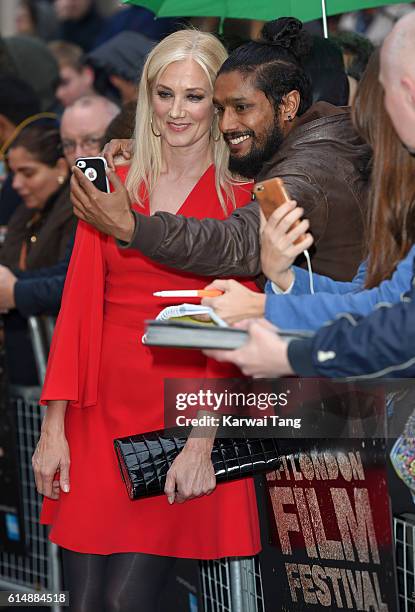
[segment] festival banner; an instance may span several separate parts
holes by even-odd
[[[281,441],[290,450],[281,459],[279,469],[266,474],[265,478],[257,480],[258,497],[263,531],[263,549],[261,563],[266,612],[294,612],[351,610],[372,612],[397,612],[396,578],[390,502],[386,472],[386,439],[385,396],[379,389],[350,385],[339,395],[335,394],[318,405],[314,400],[309,404],[304,403],[304,408],[310,412],[322,410],[339,418],[337,424],[341,437],[321,438],[315,429],[315,438],[299,440],[297,450],[293,451],[288,441]],[[376,436],[372,436],[373,415],[376,415]],[[331,382],[321,382],[321,388],[335,388]],[[379,430],[383,430],[383,437],[379,437]]]

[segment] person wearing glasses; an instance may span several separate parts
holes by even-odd
[[[76,219],[72,212],[69,195],[69,184],[70,170],[62,152],[58,124],[54,119],[45,119],[24,128],[15,139],[8,150],[7,159],[12,177],[12,186],[23,201],[17,208],[9,221],[7,235],[0,252],[1,275],[12,282],[19,274],[34,273],[41,267],[54,265],[63,257],[68,243],[76,225]],[[28,336],[26,321],[17,312],[5,314],[8,310],[3,303],[0,311],[4,315],[6,354],[10,383],[29,386],[39,384],[34,359]]]
[[[88,95],[80,98],[67,108],[63,114],[61,122],[61,135],[63,151],[68,162],[71,168],[75,163],[75,160],[79,157],[90,157],[99,155],[102,147],[104,135],[107,127],[114,117],[120,112],[120,108],[114,103],[103,96],[93,95]]]

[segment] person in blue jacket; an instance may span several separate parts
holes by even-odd
[[[290,370],[302,376],[325,376],[333,378],[401,378],[415,377],[415,265],[414,267],[411,288],[402,298],[398,304],[383,304],[367,317],[349,314],[340,315],[337,320],[318,331],[313,338],[302,341],[294,341],[289,345],[287,355]]]
[[[21,271],[12,271],[4,266],[0,266],[0,312],[6,312],[15,308],[24,317],[36,316],[41,314],[58,315],[66,274],[74,244],[74,236],[68,243],[64,257],[56,264],[52,266],[35,270]]]

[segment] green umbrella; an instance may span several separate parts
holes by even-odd
[[[158,17],[175,17],[180,16],[193,17],[200,16],[204,17],[235,18],[243,18],[268,21],[283,16],[293,16],[303,21],[308,21],[324,17],[324,14],[330,15],[386,5],[402,3],[402,0],[388,0],[384,3],[380,0],[123,0],[124,3],[134,4],[145,7],[153,11]]]

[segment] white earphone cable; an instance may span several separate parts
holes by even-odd
[[[314,296],[314,289],[313,274],[310,255],[308,250],[306,248],[303,252],[307,262],[307,266],[308,270],[309,278],[310,293]]]

